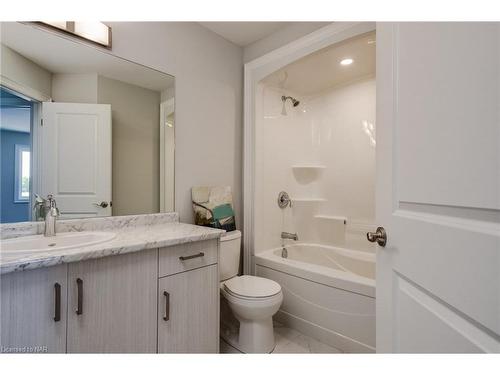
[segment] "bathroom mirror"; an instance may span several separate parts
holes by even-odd
[[[175,80],[173,76],[115,56],[109,50],[83,42],[33,23],[2,22],[1,27],[1,60],[0,71],[1,115],[0,119],[1,143],[1,186],[0,223],[43,220],[33,209],[36,196],[45,197],[50,194],[55,197],[62,219],[167,212],[174,210],[174,166]]]

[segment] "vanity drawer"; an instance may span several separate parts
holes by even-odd
[[[217,238],[212,240],[202,241],[172,246],[159,249],[159,277],[162,277],[189,270],[217,263],[218,259],[218,242]]]

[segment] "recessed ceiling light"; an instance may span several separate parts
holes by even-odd
[[[353,59],[349,58],[347,58],[340,61],[341,66],[342,65],[345,66],[349,65],[353,63]]]

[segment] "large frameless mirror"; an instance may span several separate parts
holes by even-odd
[[[38,202],[51,195],[55,198],[62,218],[74,218],[156,213],[174,211],[174,170],[175,80],[173,76],[115,56],[106,49],[89,45],[31,23],[1,22],[1,46],[0,85],[1,188],[0,223],[43,220],[43,211],[36,209]]]

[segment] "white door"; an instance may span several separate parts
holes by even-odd
[[[111,129],[111,106],[107,104],[60,103],[44,102],[42,106],[43,125],[41,132],[39,169],[40,167],[40,192],[34,191],[45,197],[49,194],[53,194],[55,198],[62,217],[67,218],[78,217],[111,216],[111,184],[112,180],[111,169],[112,148]]]
[[[413,23],[377,24],[377,222],[387,230],[388,244],[377,249],[377,352],[500,352],[500,32],[500,23]]]

